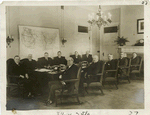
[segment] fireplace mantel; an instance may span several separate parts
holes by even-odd
[[[130,54],[134,52],[138,53],[139,54],[144,54],[144,46],[119,46],[118,48],[120,54],[120,52],[124,52],[128,54]]]

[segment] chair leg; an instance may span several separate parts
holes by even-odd
[[[88,95],[87,87],[85,87],[85,91]]]
[[[55,105],[57,108],[57,95],[55,98]]]
[[[76,96],[77,98],[77,100],[80,105],[80,101],[78,95]]]
[[[129,83],[130,83],[130,79],[128,75],[127,78]]]
[[[101,94],[104,95],[103,91],[101,86],[100,85]]]
[[[117,83],[115,83],[116,88],[118,89]]]

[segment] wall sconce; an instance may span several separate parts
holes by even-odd
[[[68,41],[63,38],[62,39],[62,44],[65,45],[63,44],[67,42]]]
[[[9,35],[6,39],[7,45],[7,47],[11,47],[10,44],[11,43],[14,41],[14,37]]]

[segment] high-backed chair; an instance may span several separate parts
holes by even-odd
[[[103,85],[104,87],[104,84],[108,83],[110,86],[110,84],[114,84],[118,90],[117,82],[117,78],[118,70],[119,61],[118,60],[114,60],[116,61],[116,66],[114,70],[104,70],[104,74]],[[106,78],[106,74],[108,74],[109,73],[115,73],[110,75],[112,76],[107,76]]]
[[[81,64],[82,69],[89,67],[88,66],[88,62],[86,61],[82,61]]]
[[[81,66],[78,70],[77,77],[76,79],[64,80],[65,83],[70,83],[74,85],[74,90],[68,93],[67,91],[69,91],[64,87],[66,86],[61,87],[63,88],[59,90],[55,90],[55,100],[56,104],[55,102],[56,106],[58,105],[57,101],[59,97],[61,101],[62,104],[62,99],[68,97],[68,98],[73,97],[77,98],[77,102],[80,104],[79,96],[78,95],[78,91],[80,79],[81,73]]]
[[[6,85],[7,89],[7,95],[14,96],[21,96],[23,94],[22,89],[23,89],[23,85],[21,84],[11,83],[10,80],[11,77],[15,77],[16,76],[9,75],[9,70],[11,66],[12,63],[14,63],[14,59],[10,58],[11,59],[8,59],[6,63],[7,63],[7,75],[6,73],[7,79],[7,87]]]
[[[142,61],[143,61],[141,56],[139,56],[140,59],[139,64],[135,65],[130,64],[132,65],[130,67],[131,71],[130,74],[138,74],[140,78],[141,69],[142,65]],[[134,68],[136,69],[133,69]]]
[[[90,87],[94,87],[94,86],[98,87],[101,92],[102,95],[104,95],[102,88],[103,77],[104,73],[105,64],[106,63],[102,62],[101,61],[102,67],[101,73],[100,71],[99,73],[95,75],[91,75],[89,76],[91,80],[92,81],[88,84],[89,83],[84,83],[84,87],[86,92],[88,93],[89,86]]]
[[[126,74],[122,75],[121,73],[119,77],[118,75],[118,82],[119,84],[119,79],[127,79],[130,84],[130,69],[131,63],[131,59],[127,58],[128,60],[128,65],[126,66],[120,67],[122,66],[118,66],[118,69],[125,70],[126,72]]]

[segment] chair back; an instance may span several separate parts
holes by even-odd
[[[88,62],[86,61],[82,61],[81,63],[81,67],[84,68],[88,67]]]
[[[118,72],[119,60],[116,60],[116,67],[115,71],[116,69],[115,76],[113,77],[117,78],[118,74]]]
[[[101,75],[100,80],[101,85],[102,84],[104,75],[105,65],[107,63],[103,63]]]
[[[131,59],[127,58],[129,59],[128,66],[127,74],[129,77],[130,71],[131,63]]]
[[[75,88],[77,91],[78,92],[79,85],[80,81],[81,73],[82,68],[80,66],[77,73],[77,77],[78,81],[76,82],[75,83]]]
[[[139,71],[141,71],[142,63],[143,60],[141,56],[139,56],[140,58],[139,66],[140,64],[139,68]]]

